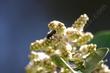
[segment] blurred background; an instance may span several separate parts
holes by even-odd
[[[89,16],[91,20],[89,21],[87,27],[86,25],[85,31],[89,31],[94,33],[93,34],[100,31],[110,30],[110,0],[0,0],[0,73],[25,73],[25,67],[28,63],[29,46],[31,42],[35,41],[37,39],[44,38],[48,31],[48,23],[53,20],[58,20],[64,23],[65,23],[66,26],[71,26],[71,25],[80,15],[85,13]]]

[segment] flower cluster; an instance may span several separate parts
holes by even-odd
[[[103,64],[100,64],[100,65],[96,67],[96,69],[92,72],[95,73],[110,73],[110,70],[107,65]]]
[[[69,69],[64,67],[60,67],[53,62],[51,58],[52,55],[56,54],[63,58],[67,63],[72,63],[70,64],[73,69],[77,71],[78,70],[85,67],[85,60],[92,52],[96,51],[97,46],[95,45],[97,44],[87,44],[93,37],[92,33],[88,32],[84,32],[83,30],[85,25],[89,19],[87,15],[85,14],[83,14],[77,19],[71,27],[66,28],[64,24],[65,23],[60,22],[55,20],[49,23],[48,26],[50,30],[47,35],[48,36],[43,39],[37,40],[35,42],[31,43],[30,48],[31,53],[30,53],[29,57],[30,61],[28,65],[26,67],[26,72],[29,73],[72,73]],[[109,72],[99,72],[97,70],[92,73],[110,73],[110,69]],[[101,68],[105,67],[105,65],[100,65]],[[104,70],[106,69],[101,69]]]

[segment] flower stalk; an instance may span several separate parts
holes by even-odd
[[[92,43],[88,44],[88,41],[89,43],[92,38],[93,40],[93,34],[89,32],[85,32],[83,31],[84,27],[89,19],[89,17],[85,14],[83,14],[76,20],[72,26],[67,28],[64,24],[65,23],[60,22],[55,20],[49,23],[48,26],[49,30],[50,30],[47,35],[44,39],[36,40],[35,42],[31,43],[30,48],[30,53],[29,57],[30,61],[28,65],[26,67],[26,72],[28,73],[110,73],[110,71],[109,69],[104,63],[100,64],[100,63],[106,55],[108,53],[108,49],[106,48],[97,49],[97,45]],[[57,68],[61,69],[58,72]],[[104,70],[101,72],[100,69]],[[106,67],[106,72],[105,70]]]

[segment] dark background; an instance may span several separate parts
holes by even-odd
[[[91,20],[87,23],[90,25],[86,27],[85,30],[85,31],[89,31],[95,33],[99,31],[110,30],[110,0],[0,0],[0,73],[25,73],[25,67],[28,63],[29,46],[31,42],[36,41],[34,40],[39,39],[45,37],[46,33],[48,32],[48,28],[47,25],[50,21],[54,20],[58,20],[66,24],[66,26],[71,26],[72,23],[82,14],[87,13]]]

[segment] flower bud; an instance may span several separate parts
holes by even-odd
[[[55,33],[62,34],[66,28],[64,24],[61,22],[55,20],[51,22],[48,24],[49,29],[51,30],[55,30],[57,32]]]
[[[82,35],[82,32],[79,31],[72,28],[67,28],[65,32],[66,32],[66,38],[70,41],[77,39]]]
[[[88,32],[89,33],[86,33],[78,39],[75,41],[74,41],[77,46],[80,46],[85,44],[90,41],[93,37],[93,35],[92,34]]]
[[[75,22],[74,21],[73,28],[78,30],[80,31],[83,31],[83,29],[85,25],[89,19],[87,15],[85,14],[81,15]]]

